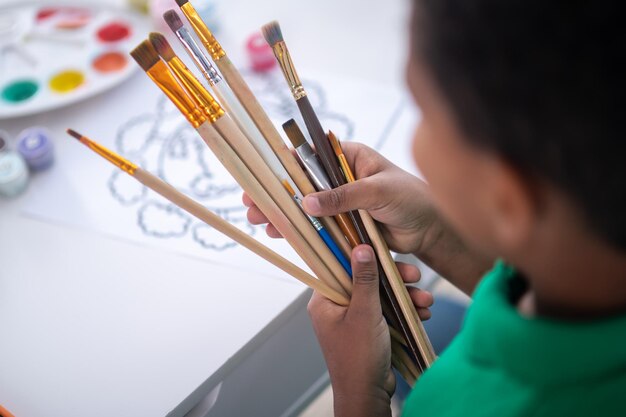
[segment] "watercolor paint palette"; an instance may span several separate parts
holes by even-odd
[[[139,67],[132,62],[129,53],[150,31],[150,22],[146,17],[129,12],[112,8],[76,5],[58,6],[27,4],[0,8],[0,120],[34,114],[71,104],[108,90],[128,78]]]

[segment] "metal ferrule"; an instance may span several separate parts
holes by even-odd
[[[318,232],[323,229],[323,226],[319,220],[315,217],[308,214],[304,209],[303,203],[301,199],[296,195],[291,196],[296,202],[302,211],[307,217],[315,229]]]
[[[190,2],[186,2],[181,8],[194,30],[214,61],[217,61],[221,58],[226,55],[226,54],[219,43],[213,35]]]
[[[176,80],[173,74],[163,61],[159,61],[146,72],[149,76],[168,97],[187,119],[195,129],[207,120],[207,119],[197,107],[193,100],[189,97],[185,91]]]
[[[213,123],[225,114],[223,110],[219,104],[193,74],[178,57],[175,57],[168,62],[174,73],[190,96],[195,103],[203,112],[210,122]]]
[[[137,169],[137,165],[127,160],[121,156],[112,151],[105,147],[85,137],[81,137],[80,141],[92,150],[128,174],[133,175]]]
[[[305,168],[311,179],[318,190],[328,190],[332,189],[329,179],[309,144],[306,143],[296,148],[296,151],[302,161]]]
[[[202,72],[204,76],[211,85],[219,83],[222,79],[218,72],[201,50],[189,32],[184,26],[175,32],[185,49],[194,62],[198,69]]]
[[[281,68],[290,89],[295,100],[298,100],[307,95],[297,73],[289,52],[285,42],[281,41],[272,46],[276,58]]]

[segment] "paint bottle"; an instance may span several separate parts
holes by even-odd
[[[28,165],[33,171],[38,171],[47,169],[54,163],[54,147],[49,133],[46,129],[39,127],[32,127],[21,132],[18,136],[17,149]]]
[[[0,196],[10,197],[17,196],[25,190],[28,183],[29,173],[25,162],[19,153],[12,151],[6,151],[1,153],[0,154]]]
[[[251,35],[248,39],[246,46],[247,53],[250,61],[251,66],[254,71],[259,73],[269,71],[277,65],[277,61],[271,48],[260,32],[258,32]]]

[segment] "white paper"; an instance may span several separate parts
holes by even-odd
[[[304,265],[286,242],[268,238],[261,227],[253,227],[247,221],[239,187],[181,115],[145,74],[139,74],[125,84],[102,97],[54,113],[45,119],[46,125],[56,134],[57,160],[52,169],[37,176],[33,182],[23,211],[30,216],[96,231],[144,245],[156,245],[178,252],[276,277],[285,276],[281,271],[165,200],[63,133],[65,128],[70,127],[119,153],[165,180],[298,265]],[[367,144],[384,148],[398,153],[386,155],[392,160],[408,152],[407,137],[395,138],[388,137],[402,112],[406,111],[406,99],[398,92],[352,80],[319,75],[316,82],[303,81],[324,128],[333,130],[341,140],[358,140]],[[246,73],[245,77],[261,103],[284,136],[280,125],[290,117],[297,117],[297,108],[280,72],[262,76]]]

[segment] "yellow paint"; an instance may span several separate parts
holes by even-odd
[[[79,71],[75,70],[67,70],[59,73],[51,78],[49,83],[49,87],[54,91],[60,93],[66,93],[71,91],[77,88],[84,83],[85,78],[83,73]]]

